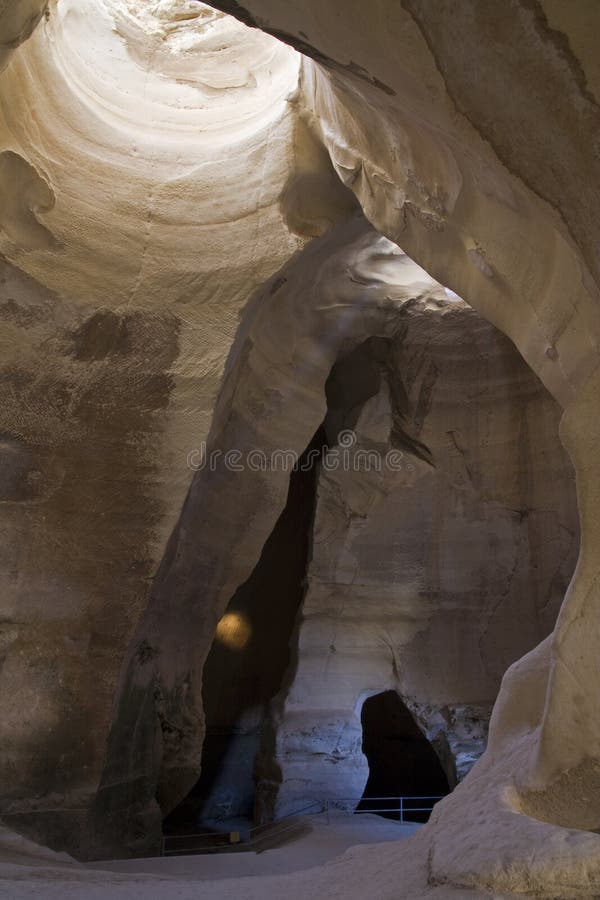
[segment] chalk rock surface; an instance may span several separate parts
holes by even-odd
[[[270,276],[304,240],[289,232],[278,199],[296,167],[294,98],[300,61],[294,51],[201,4],[52,1],[33,36],[13,53],[0,79],[0,345],[2,349],[0,472],[2,588],[0,727],[0,808],[8,824],[56,847],[77,850],[88,806],[100,779],[118,670],[191,478],[188,455],[206,435],[224,365],[242,309],[254,287]],[[0,4],[0,39],[13,37],[12,24],[35,4]]]
[[[552,637],[507,671],[494,712],[488,751],[458,791],[441,805],[432,827],[438,848],[432,856],[432,880],[532,892],[554,897],[594,896],[600,885],[597,793],[600,775],[600,635],[595,626],[600,606],[600,536],[597,510],[600,489],[598,404],[600,319],[600,214],[595,186],[600,180],[599,70],[592,37],[599,29],[598,8],[582,0],[566,5],[553,2],[426,2],[422,0],[334,3],[325,8],[315,0],[292,6],[277,0],[248,0],[245,4],[216,2],[248,23],[287,40],[316,62],[306,66],[306,100],[340,177],[355,192],[368,219],[436,278],[455,291],[512,339],[524,358],[565,410],[560,433],[576,468],[582,551]]]
[[[575,566],[579,546],[577,513],[571,463],[557,439],[560,409],[506,338],[462,302],[440,296],[412,304],[399,316],[397,334],[389,340],[370,340],[337,364],[328,382],[329,405],[325,425],[331,432],[332,447],[320,470],[308,578],[288,681],[272,708],[279,785],[262,785],[267,797],[276,796],[278,813],[300,809],[303,801],[339,797],[359,801],[369,770],[362,749],[361,709],[366,698],[389,689],[400,693],[440,756],[451,786],[465,776],[484,749],[489,715],[505,669],[550,633]],[[396,766],[403,766],[398,743]]]
[[[599,9],[587,0],[435,0],[301,0],[214,0],[212,7],[185,0],[22,0],[0,3],[0,299],[2,362],[2,658],[0,808],[9,824],[51,845],[85,854],[146,851],[199,773],[203,735],[202,669],[220,618],[235,592],[250,576],[287,500],[288,478],[280,471],[234,471],[189,471],[188,453],[208,436],[208,449],[302,453],[328,416],[327,382],[334,365],[368,341],[386,341],[386,385],[363,400],[354,423],[358,440],[417,457],[407,484],[387,480],[366,493],[352,478],[319,477],[316,539],[309,580],[296,681],[279,701],[277,760],[293,767],[293,701],[314,709],[311,612],[319,619],[319,661],[352,646],[355,625],[340,614],[339,596],[364,629],[363,574],[387,617],[391,578],[407,612],[381,654],[363,652],[374,689],[399,688],[429,730],[427,707],[454,706],[476,679],[490,700],[503,668],[548,629],[577,550],[566,460],[551,438],[561,408],[560,436],[575,469],[581,538],[578,563],[552,633],[505,672],[491,719],[487,750],[407,851],[364,849],[325,869],[270,885],[284,896],[395,896],[402,882],[411,897],[518,893],[560,900],[597,896],[600,890],[600,515],[600,214]],[[455,313],[418,306],[445,298],[445,284],[491,325],[462,312],[461,327],[490,359],[511,359],[501,377],[485,376],[495,405],[483,426],[486,395],[455,397],[481,371],[472,355],[438,357]],[[478,652],[450,679],[440,677],[454,647],[445,637],[478,577]],[[553,400],[498,346],[491,324],[512,342]],[[356,715],[356,688],[335,700],[335,714]],[[410,539],[417,523],[432,535],[432,557]],[[432,654],[439,669],[424,689],[418,663]],[[388,521],[396,531],[401,574],[390,563]],[[397,330],[399,316],[407,318],[415,354]],[[67,896],[69,878],[49,874],[59,897]],[[449,507],[436,517],[424,513],[437,497]],[[387,554],[381,565],[369,562],[372,543]],[[328,663],[331,694],[338,694],[335,664]],[[265,895],[261,884],[244,885],[246,897]],[[439,471],[429,472],[428,452],[441,458]],[[432,344],[421,329],[435,320]],[[462,617],[455,644],[470,630]]]

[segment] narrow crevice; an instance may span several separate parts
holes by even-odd
[[[385,372],[380,357],[386,353],[387,340],[373,337],[366,340],[347,353],[342,354],[332,368],[325,385],[327,413],[322,426],[323,452],[338,445],[340,435],[355,429],[365,404],[379,393]],[[312,510],[308,532],[308,548],[303,591],[290,644],[290,661],[283,678],[280,690],[271,702],[262,732],[261,749],[255,760],[256,792],[254,814],[256,823],[265,824],[276,820],[280,806],[286,814],[290,813],[286,800],[281,807],[280,790],[283,778],[278,759],[278,733],[285,714],[286,700],[296,677],[299,655],[298,643],[305,593],[308,588],[308,579],[313,552],[314,522],[317,513],[318,487],[321,466],[320,459],[315,471]],[[303,802],[296,806],[300,810],[307,804]]]
[[[259,560],[249,579],[236,591],[217,629],[217,633],[204,667],[203,693],[206,727],[200,778],[188,795],[164,821],[165,834],[200,826],[219,828],[221,823],[250,823],[254,817],[255,791],[255,759],[261,747],[265,719],[271,700],[279,691],[290,662],[292,634],[303,595],[314,507],[318,463],[325,445],[325,432],[321,426],[292,472],[286,505],[264,547]]]

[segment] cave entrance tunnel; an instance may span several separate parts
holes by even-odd
[[[286,682],[286,674],[294,668],[293,643],[296,623],[304,597],[307,569],[310,559],[320,461],[325,450],[336,443],[340,430],[353,426],[365,401],[379,391],[381,377],[374,350],[382,342],[371,337],[334,363],[325,386],[327,415],[291,474],[286,504],[249,579],[237,589],[219,625],[203,670],[203,702],[206,726],[199,780],[180,804],[163,821],[164,834],[188,833],[194,830],[241,830],[270,817],[259,798],[257,789],[263,769],[273,767],[269,722],[270,704]]]
[[[297,616],[302,602],[315,502],[318,463],[326,443],[324,427],[320,427],[291,474],[286,504],[249,579],[237,589],[220,621],[203,671],[203,700],[206,728],[202,754],[200,778],[184,800],[164,819],[163,828],[165,834],[186,832],[201,827],[203,831],[244,830],[255,820],[256,761],[260,755],[270,702],[280,690],[291,659],[291,645]]]
[[[363,735],[362,749],[369,763],[369,776],[361,799],[357,807],[357,812],[389,810],[378,814],[390,819],[400,819],[400,803],[392,798],[404,798],[402,818],[406,821],[425,822],[429,819],[430,812],[422,808],[433,805],[434,799],[446,796],[451,790],[448,779],[436,751],[423,733],[406,705],[395,690],[388,690],[366,699],[362,707],[361,720]]]

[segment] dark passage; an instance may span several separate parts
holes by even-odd
[[[390,690],[367,699],[363,704],[361,718],[363,733],[363,751],[369,763],[369,777],[361,800],[356,810],[366,810],[394,806],[394,802],[382,802],[368,798],[418,797],[446,796],[450,790],[447,777],[435,751],[415,721],[412,715],[397,693]],[[422,822],[429,820],[429,812],[409,811],[429,803],[415,800],[404,802],[404,820]],[[389,818],[399,818],[399,812],[381,813]]]
[[[187,797],[164,821],[164,833],[171,833],[216,827],[221,823],[244,825],[253,821],[255,794],[255,758],[260,749],[262,733],[270,702],[279,690],[290,660],[290,641],[305,589],[305,577],[314,509],[318,465],[325,442],[325,431],[320,428],[299,462],[298,469],[291,473],[287,504],[264,547],[259,561],[249,579],[238,588],[229,605],[204,667],[203,697],[206,725],[200,779]]]

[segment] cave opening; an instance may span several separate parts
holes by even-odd
[[[363,735],[362,749],[368,761],[369,776],[356,812],[372,811],[386,818],[417,822],[428,821],[430,813],[426,808],[431,807],[436,800],[450,793],[449,781],[437,753],[419,726],[408,708],[396,691],[388,690],[366,699],[360,712]],[[402,814],[399,800],[402,796]]]
[[[506,486],[502,480],[507,452],[519,453],[520,472],[530,472],[529,425],[534,414],[536,440],[545,444],[553,413],[545,408],[536,384],[529,383],[508,343],[464,304],[437,297],[402,308],[390,332],[343,344],[324,384],[326,415],[290,479],[286,504],[250,577],[235,591],[220,622],[204,668],[203,699],[206,721],[200,774],[194,788],[162,822],[165,835],[240,831],[301,813],[311,804],[344,802],[346,809],[381,813],[381,798],[403,798],[403,812],[383,811],[384,818],[426,822],[434,799],[445,796],[481,754],[487,737],[487,701],[504,666],[503,642],[508,602],[519,602],[519,578],[529,584],[529,553],[536,552],[537,492],[545,486],[541,475]],[[493,550],[493,560],[517,558],[500,608],[493,566],[481,567],[480,589],[473,589],[471,562],[474,535]],[[390,448],[403,449],[401,469],[354,466],[353,456],[338,471],[327,464],[345,432],[359,453],[372,452],[385,462]],[[416,720],[395,692],[384,690],[395,646],[402,649],[399,689],[412,698]],[[539,626],[537,613],[526,620],[520,607],[518,637],[527,646],[528,633]],[[435,608],[433,622],[412,635],[405,625]],[[365,703],[360,717],[356,701],[367,686],[384,691]],[[498,434],[495,444],[479,453],[481,435]],[[543,615],[551,616],[550,594],[544,590]],[[434,533],[441,518],[446,524],[443,543]],[[235,475],[235,493],[245,491],[244,477]],[[497,372],[519,389],[512,397]],[[560,592],[559,571],[549,588]],[[491,617],[479,615],[487,599]],[[436,737],[428,741],[416,721]],[[481,508],[481,499],[490,496],[492,504]],[[513,518],[521,529],[514,540]],[[563,556],[568,564],[570,542]]]
[[[335,361],[325,385],[326,416],[291,473],[286,504],[262,550],[261,556],[249,578],[237,589],[217,627],[215,637],[203,669],[203,703],[206,726],[199,779],[189,793],[163,821],[163,833],[176,835],[196,831],[245,831],[253,824],[263,824],[277,818],[271,795],[273,783],[278,784],[278,770],[272,738],[273,701],[285,692],[286,679],[294,672],[297,649],[293,635],[306,593],[306,576],[312,550],[313,529],[321,461],[327,449],[337,444],[339,433],[354,426],[364,403],[378,392],[382,377],[375,350],[382,341],[371,337]]]
[[[290,662],[292,634],[305,591],[305,577],[315,503],[318,464],[326,445],[325,429],[320,427],[291,473],[286,505],[263,548],[260,558],[251,575],[236,591],[219,623],[203,672],[203,698],[206,726],[199,780],[184,799],[163,821],[163,833],[180,833],[200,827],[204,830],[245,829],[255,821],[256,765],[271,701],[279,691]]]

